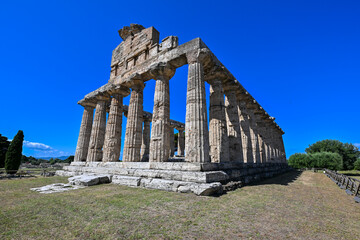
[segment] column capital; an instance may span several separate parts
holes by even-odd
[[[201,48],[203,49],[197,49],[186,53],[186,56],[188,64],[199,63],[203,63],[207,62],[212,59],[211,58],[210,53],[211,53],[210,50],[206,48]]]
[[[116,85],[118,86],[114,86],[116,87],[110,90],[109,91],[109,95],[113,96],[118,95],[122,95],[120,96],[125,97],[129,95],[130,93],[130,89],[127,87],[119,85]]]
[[[83,99],[79,101],[78,100],[78,104],[84,107],[86,107],[95,108],[96,106],[96,102],[92,100],[89,100]]]
[[[176,68],[175,68],[168,63],[165,63],[161,62],[151,66],[150,73],[153,79],[158,80],[170,80],[174,75],[176,71]]]

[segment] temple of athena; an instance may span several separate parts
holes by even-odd
[[[190,192],[200,195],[209,195],[218,194],[250,182],[284,172],[288,169],[282,135],[283,131],[274,120],[215,56],[199,37],[178,46],[178,36],[168,36],[159,42],[159,32],[153,27],[146,28],[137,24],[132,24],[119,30],[119,34],[123,41],[112,52],[110,79],[106,84],[85,96],[79,103],[84,109],[76,150],[74,162],[56,174],[66,176],[107,174],[112,183],[136,187],[141,187],[180,192]],[[169,83],[177,68],[188,64],[188,78],[183,80],[187,84],[186,117],[185,123],[170,119],[170,100]],[[143,92],[146,81],[156,81],[152,114],[143,110]],[[124,142],[121,142],[123,113],[127,120]],[[208,107],[206,102],[205,81],[210,85],[210,102]],[[178,132],[178,146],[174,144],[174,130]],[[129,106],[123,105],[123,98],[130,96]],[[123,147],[122,159],[119,160],[122,143]],[[206,113],[209,106],[209,117]]]

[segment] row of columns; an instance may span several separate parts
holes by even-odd
[[[196,57],[190,56],[188,60],[188,73],[185,129],[178,129],[178,155],[183,156],[186,152],[185,161],[190,162],[239,162],[252,163],[281,162],[286,160],[281,131],[273,127],[273,119],[265,116],[258,111],[258,105],[250,101],[245,94],[240,94],[233,88],[223,86],[223,81],[218,77],[206,79],[210,86],[209,127],[208,129],[204,70],[202,62]],[[176,71],[170,67],[164,67],[153,72],[156,82],[152,120],[143,118],[143,94],[144,84],[142,80],[133,80],[131,87],[131,95],[129,88],[119,87],[110,93],[97,96],[96,101],[83,102],[84,110],[75,157],[75,161],[96,161],[111,162],[119,160],[121,145],[121,132],[123,105],[123,97],[130,95],[130,101],[127,116],[127,122],[122,162],[131,162],[147,161],[154,162],[165,162],[174,155],[174,129],[170,124],[170,102],[169,81]],[[106,106],[111,97],[108,120],[106,124]],[[94,119],[92,113],[96,107]],[[150,132],[150,122],[152,122],[152,128]]]

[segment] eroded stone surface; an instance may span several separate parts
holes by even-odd
[[[91,186],[99,184],[108,183],[112,182],[111,181],[111,175],[82,175],[78,176],[70,177],[68,180],[70,185],[87,186]]]
[[[56,184],[52,184],[41,187],[35,188],[31,188],[30,190],[39,192],[40,193],[48,194],[51,193],[65,192],[71,190],[75,190],[77,189],[84,188],[84,186],[76,186],[70,184],[58,183],[54,183]]]

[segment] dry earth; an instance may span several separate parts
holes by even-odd
[[[14,180],[0,180],[0,239],[346,239],[360,239],[360,204],[355,203],[352,197],[348,195],[323,174],[308,172],[290,172],[254,185],[245,187],[218,197],[198,197],[192,194],[183,194],[146,189],[132,188],[109,184],[91,187],[68,192],[45,195],[30,191],[31,187],[37,187],[56,182],[66,182],[66,178],[57,177]]]

